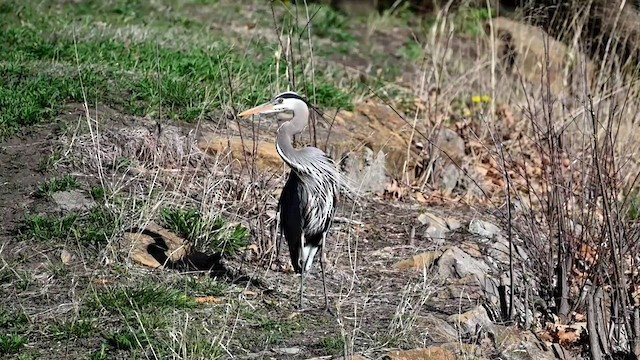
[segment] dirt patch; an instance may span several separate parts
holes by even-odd
[[[16,225],[23,216],[28,208],[34,206],[34,199],[30,196],[36,189],[38,184],[43,182],[46,178],[47,158],[52,155],[52,142],[59,127],[53,125],[34,126],[20,134],[0,143],[0,161],[2,168],[0,175],[0,216],[3,220],[0,224],[0,236],[4,240],[10,239],[11,232],[15,231]]]

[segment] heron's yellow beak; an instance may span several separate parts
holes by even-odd
[[[274,111],[274,107],[273,103],[269,102],[264,104],[263,104],[248,110],[242,112],[237,116],[244,118],[244,117],[248,117],[252,115],[257,114],[272,112]]]

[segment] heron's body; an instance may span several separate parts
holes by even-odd
[[[309,271],[317,252],[323,248],[326,235],[331,225],[337,202],[336,189],[331,189],[328,194],[320,193],[307,186],[296,171],[292,169],[281,194],[279,203],[280,221],[280,229],[287,242],[293,267],[296,273]]]
[[[291,120],[284,123],[278,129],[276,147],[278,153],[291,170],[279,200],[278,208],[280,215],[280,229],[287,242],[293,267],[296,272],[301,274],[300,295],[300,305],[302,307],[304,276],[311,267],[316,254],[323,251],[327,234],[332,223],[337,202],[337,195],[340,187],[345,187],[346,183],[341,177],[332,159],[322,151],[314,147],[294,148],[292,142],[293,135],[302,132],[309,119],[309,107],[305,100],[294,92],[286,92],[277,96],[271,101],[242,113],[238,116],[244,117],[256,114],[270,114],[288,112],[293,114]],[[325,283],[324,262],[321,256],[321,265],[325,298],[325,306],[329,306]]]

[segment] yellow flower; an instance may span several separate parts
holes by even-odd
[[[476,95],[472,97],[472,102],[476,104],[481,102],[482,101],[481,97]]]
[[[466,117],[470,117],[472,113],[471,112],[468,108],[464,108],[463,111],[463,115]]]
[[[489,103],[491,102],[491,98],[487,95],[483,95],[481,99],[481,101],[485,103]]]

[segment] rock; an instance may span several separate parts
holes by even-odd
[[[438,251],[430,251],[416,255],[415,254],[412,258],[400,261],[393,265],[393,268],[398,269],[409,269],[422,270],[431,267],[433,263],[437,261],[442,254],[442,252]]]
[[[428,348],[408,350],[404,351],[394,351],[387,354],[382,357],[382,359],[387,360],[455,360],[456,358],[452,352],[443,348],[439,347],[428,347]]]
[[[486,350],[483,357],[483,349],[480,345],[463,343],[458,340],[458,341],[446,343],[441,345],[442,348],[450,351],[456,355],[456,359],[471,359],[478,360],[491,359],[492,353],[487,353]]]
[[[446,321],[435,316],[431,314],[427,314],[424,319],[420,319],[416,324],[425,330],[426,334],[433,342],[438,343],[443,343],[454,342],[458,341],[458,334],[457,330]]]
[[[490,276],[491,268],[486,262],[477,259],[471,256],[457,247],[453,246],[447,249],[438,260],[438,274],[441,279],[445,279],[453,286],[449,289],[452,298],[459,296],[461,290],[459,286],[466,287],[465,292],[471,296],[475,294],[474,298],[487,300],[492,304],[496,304],[499,299],[498,285],[495,279]],[[473,285],[477,286],[479,290],[474,290]]]
[[[436,146],[440,153],[441,170],[437,172],[439,179],[439,188],[445,193],[451,193],[456,187],[461,177],[460,165],[462,160],[465,156],[465,141],[454,131],[447,128],[441,128],[438,132],[436,140]]]
[[[496,240],[491,246],[488,250],[488,255],[492,258],[504,264],[509,264],[509,244],[506,238],[502,236],[496,236]],[[513,253],[514,257],[518,256],[514,245],[514,249]]]
[[[466,170],[466,174],[460,178],[459,185],[461,188],[466,189],[469,196],[477,198],[483,198],[487,196],[491,191],[491,187],[487,183],[486,177],[481,173],[476,168],[473,163],[464,163],[466,164],[462,167]]]
[[[441,155],[445,159],[448,161],[458,162],[465,157],[465,143],[458,133],[453,130],[442,127],[438,132],[436,141],[436,145],[441,152],[446,153]]]
[[[72,262],[74,258],[73,254],[72,254],[68,251],[65,249],[64,248],[61,252],[60,256],[61,260],[64,265],[70,265]]]
[[[79,190],[68,190],[70,191],[54,192],[51,196],[53,200],[58,206],[61,210],[67,212],[87,210],[90,209],[96,205],[95,201],[88,196],[83,191]]]
[[[382,193],[385,189],[385,184],[389,181],[386,172],[386,155],[381,149],[374,157],[374,152],[368,147],[364,147],[360,154],[356,153],[351,153],[344,161],[342,169],[357,185],[360,192],[367,192]]]
[[[443,168],[442,175],[441,175],[439,188],[446,194],[450,194],[456,187],[460,178],[461,173],[459,169],[455,164],[449,164]]]
[[[478,258],[484,257],[483,256],[480,246],[476,243],[470,242],[466,243],[464,243],[459,246],[461,250],[473,257]]]
[[[281,355],[295,355],[300,353],[301,351],[301,349],[297,347],[288,347],[284,348],[274,348],[273,351],[274,352]]]
[[[133,261],[152,268],[162,268],[168,260],[173,263],[183,261],[190,252],[191,248],[189,243],[185,240],[169,231],[155,224],[151,223],[144,229],[149,232],[154,233],[155,237],[142,233],[137,233],[131,232],[125,233],[124,237],[131,242],[130,249],[130,255]],[[156,238],[160,238],[160,243]]]
[[[456,230],[462,226],[461,222],[454,218],[446,218],[445,221],[448,229],[452,231],[455,230]]]
[[[497,226],[485,221],[475,219],[470,222],[468,230],[470,233],[474,234],[490,239],[503,231]]]
[[[481,284],[484,283],[484,279],[490,270],[489,266],[485,263],[474,258],[469,255],[456,246],[451,246],[443,253],[438,262],[438,266],[439,276],[444,279],[449,278],[462,278],[468,275],[473,275]]]
[[[475,334],[479,328],[484,328],[492,332],[493,332],[493,324],[488,315],[486,309],[482,306],[477,306],[477,307],[462,314],[455,314],[450,316],[447,321],[455,326],[460,328],[464,333]]]
[[[539,85],[548,62],[548,74],[550,85],[550,90],[557,96],[567,89],[572,81],[581,81],[583,77],[581,65],[586,63],[586,75],[588,79],[592,79],[596,69],[593,63],[584,58],[573,49],[547,35],[541,28],[502,17],[491,18],[494,33],[498,39],[496,49],[498,53],[498,57],[504,64],[508,71],[512,72],[517,76],[521,76],[532,84]],[[490,28],[488,23],[484,28],[489,32]]]
[[[513,327],[509,327],[498,325],[494,325],[495,346],[496,350],[500,351],[501,358],[506,359],[521,360],[551,360],[557,358],[553,351],[557,351],[560,354],[565,354],[562,358],[567,359],[571,358],[559,344],[552,344],[560,347],[556,350],[550,349],[545,343],[540,340],[530,331],[524,331]]]
[[[428,212],[422,212],[418,217],[418,221],[423,225],[427,226],[425,233],[425,237],[434,241],[441,244],[443,243],[446,237],[446,233],[451,230],[446,221],[441,218],[440,217]]]

